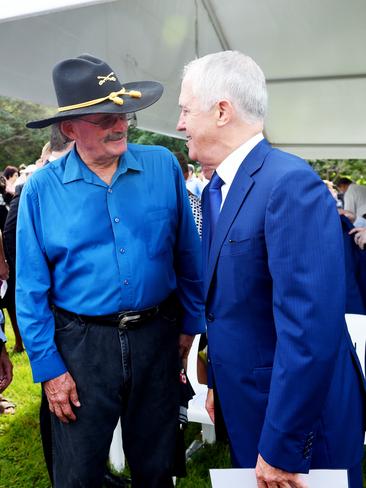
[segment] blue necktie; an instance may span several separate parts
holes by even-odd
[[[217,222],[220,213],[221,201],[222,203],[221,186],[225,183],[219,176],[216,172],[214,172],[211,179],[208,190],[209,190],[210,213],[211,233],[210,231],[211,239],[214,234]]]

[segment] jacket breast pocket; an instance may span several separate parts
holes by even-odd
[[[253,235],[248,235],[248,233],[243,233],[241,229],[237,229],[230,232],[227,237],[222,247],[221,254],[223,256],[237,256],[244,255],[248,254],[253,259],[260,257],[264,257],[266,254],[266,248],[264,236],[263,234]]]
[[[174,233],[172,229],[172,223],[170,217],[170,211],[167,209],[161,209],[152,211],[146,213],[145,222],[145,227],[146,243],[149,257],[154,258],[166,254],[170,248],[172,250]]]

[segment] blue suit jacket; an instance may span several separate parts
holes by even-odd
[[[224,203],[209,250],[207,191],[203,195],[204,220],[203,239],[204,253],[206,308],[210,367],[218,393],[231,444],[234,466],[255,467],[258,451],[271,465],[293,472],[306,472],[311,468],[345,468],[353,466],[362,459],[365,385],[344,321],[345,301],[345,278],[342,233],[334,201],[326,187],[305,161],[271,147],[264,139],[248,155],[239,169]]]

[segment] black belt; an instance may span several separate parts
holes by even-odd
[[[159,311],[159,306],[155,306],[150,308],[136,311],[124,311],[107,315],[91,316],[79,314],[65,310],[59,307],[54,306],[55,310],[60,312],[60,313],[73,318],[78,318],[86,323],[93,323],[111,326],[115,326],[121,329],[131,329],[156,316]]]

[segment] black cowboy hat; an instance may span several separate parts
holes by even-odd
[[[50,118],[30,122],[26,124],[28,128],[42,128],[61,121],[87,115],[102,113],[114,114],[133,113],[148,107],[156,102],[161,96],[163,92],[163,87],[160,83],[153,81],[143,81],[121,84],[117,76],[107,63],[89,54],[83,54],[76,58],[68,59],[60,62],[53,68],[53,80],[59,107],[57,114]]]

